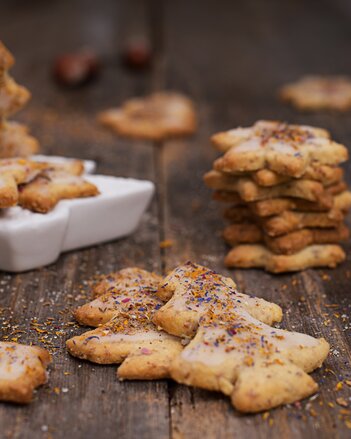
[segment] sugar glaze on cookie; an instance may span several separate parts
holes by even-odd
[[[233,300],[232,284],[228,280],[209,269],[192,263],[176,268],[165,280],[160,289],[160,295],[170,300],[155,314],[154,321],[169,333],[193,338],[171,365],[171,376],[178,382],[211,390],[220,391],[230,396],[234,407],[243,412],[255,412],[269,409],[279,405],[293,402],[311,395],[317,390],[318,386],[308,373],[320,366],[328,354],[329,344],[323,339],[315,339],[307,335],[281,330],[267,325],[264,320],[274,322],[282,318],[274,304],[259,302],[253,307],[238,298]],[[264,306],[270,317],[256,310]]]
[[[75,317],[80,323],[99,327],[67,341],[67,348],[72,355],[79,358],[102,364],[117,364],[122,363],[118,370],[118,378],[123,379],[157,379],[169,377],[169,369],[172,362],[182,349],[181,340],[158,329],[152,322],[153,315],[163,304],[162,300],[155,295],[162,278],[154,273],[148,272],[139,268],[133,267],[102,277],[93,289],[97,298],[91,302],[75,310]]]
[[[29,403],[32,399],[34,389],[47,381],[46,367],[51,362],[50,354],[44,349],[33,346],[28,346],[16,343],[6,342],[0,342],[0,400],[21,403]]]
[[[258,122],[244,131],[240,128],[218,133],[212,136],[212,141],[216,148],[225,153],[222,157],[216,160],[214,166],[216,170],[229,173],[234,172],[255,171],[266,168],[274,171],[280,174],[295,177],[301,177],[313,162],[317,162],[322,165],[336,165],[344,161],[349,157],[346,147],[331,140],[328,132],[322,129],[303,125],[292,125],[277,121],[267,121],[263,120]]]

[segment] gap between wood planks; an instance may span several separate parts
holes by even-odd
[[[165,34],[164,30],[165,22],[164,0],[148,0],[148,14],[149,36],[152,50],[153,60],[153,67],[151,77],[150,92],[156,92],[166,89],[166,65],[165,42]],[[166,199],[165,186],[166,182],[164,166],[164,152],[166,145],[166,141],[157,141],[152,144],[153,150],[153,156],[155,173],[156,187],[157,212],[159,225],[158,229],[159,235],[159,244],[166,240],[165,231],[165,211]],[[168,407],[169,429],[169,438],[173,438],[171,396],[174,385],[170,380],[167,380]],[[159,246],[160,258],[160,267],[162,275],[166,275],[166,249]]]

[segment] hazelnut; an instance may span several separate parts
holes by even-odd
[[[152,58],[151,50],[148,44],[139,42],[137,43],[130,43],[125,49],[122,54],[122,61],[125,66],[131,69],[136,70],[144,70],[150,67]]]
[[[98,75],[100,68],[100,64],[96,55],[90,51],[83,51],[81,52],[64,54],[57,57],[54,63],[53,70],[53,75],[56,82],[62,85],[73,87],[85,84],[93,79]]]

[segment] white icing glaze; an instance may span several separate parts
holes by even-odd
[[[84,183],[84,179],[82,177],[78,176],[64,174],[60,174],[60,173],[54,171],[53,173],[49,172],[49,176],[53,176],[52,180],[54,184],[63,185],[80,185]]]
[[[294,154],[297,152],[296,148],[293,147],[293,146],[286,142],[282,141],[270,141],[269,144],[270,149],[274,151],[276,151],[280,153],[293,155]]]
[[[89,339],[95,343],[111,343],[128,342],[149,341],[177,340],[177,338],[164,332],[155,330],[137,331],[132,334],[127,334],[120,332],[113,332],[108,330],[98,329],[98,330],[91,332],[87,335],[86,340]],[[86,342],[89,343],[89,340]]]
[[[170,276],[176,280],[175,286],[176,290],[172,298],[169,303],[176,310],[182,311],[187,310],[191,310],[195,311],[201,315],[207,311],[210,306],[215,306],[223,304],[229,304],[236,309],[242,308],[250,309],[261,314],[276,312],[280,308],[276,305],[268,302],[263,299],[240,293],[236,290],[236,286],[232,279],[221,276],[214,280],[211,278],[206,283],[202,284],[200,278],[200,283],[197,287],[196,284],[192,284],[185,267],[181,267],[175,270],[175,274]]]
[[[237,127],[239,128],[232,129],[228,131],[227,131],[226,135],[227,134],[234,137],[243,138],[248,138],[252,133],[252,128],[250,127]]]
[[[9,186],[8,185],[7,180],[4,176],[3,178],[0,174],[0,188],[3,187]]]
[[[78,159],[57,156],[35,155],[34,155],[30,157],[30,159],[36,162],[42,163],[43,162],[45,163],[50,162],[56,164],[69,164]],[[96,162],[91,160],[83,160],[84,169],[84,173],[88,174],[92,174],[95,171],[96,167]]]
[[[331,140],[326,135],[328,134],[322,130],[308,126],[288,125],[283,123],[271,121],[259,121],[250,128],[239,128],[227,131],[226,134],[230,137],[237,138],[238,143],[233,145],[235,153],[239,153],[257,151],[261,149],[268,150],[272,150],[280,153],[289,155],[299,153],[303,155],[322,145],[332,145]]]
[[[253,137],[239,144],[239,145],[235,147],[235,151],[238,152],[247,152],[256,151],[262,148],[262,140],[258,137]]]
[[[262,350],[266,352],[267,343],[271,345],[268,358],[277,356],[281,353],[295,347],[303,349],[318,346],[319,342],[318,340],[308,335],[295,332],[286,331],[269,326],[255,319],[243,310],[240,309],[238,319],[229,319],[235,328],[235,324],[245,326],[244,330],[240,328],[232,335],[228,333],[227,329],[216,326],[204,327],[200,327],[200,331],[196,337],[182,352],[182,357],[188,361],[196,361],[208,365],[217,365],[229,360],[233,362],[241,363],[246,356],[252,357],[254,361],[261,356]],[[216,346],[216,340],[220,340],[218,344]]]
[[[17,379],[26,374],[28,368],[33,367],[34,363],[38,361],[38,357],[29,346],[18,345],[12,344],[11,345],[4,343],[0,342],[0,379],[7,380],[13,380]]]

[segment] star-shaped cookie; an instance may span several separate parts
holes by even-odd
[[[93,301],[79,308],[74,314],[80,323],[94,326],[103,325],[94,330],[72,338],[67,341],[67,348],[72,355],[79,358],[102,364],[117,364],[122,363],[118,370],[118,378],[123,379],[158,379],[168,377],[170,364],[183,348],[180,339],[157,329],[151,320],[155,312],[164,303],[155,295],[161,278],[157,275],[138,268],[128,268],[104,277],[94,288],[95,293],[98,297]]]
[[[250,296],[239,292],[233,280],[220,275],[206,267],[189,262],[176,268],[166,277],[160,286],[157,295],[166,302],[162,308],[156,312],[153,321],[167,332],[180,337],[194,337],[200,320],[210,307],[226,307],[231,308],[239,306],[246,310],[254,317],[263,322],[269,324],[280,321],[282,317],[282,311],[279,306],[259,298]]]
[[[80,176],[83,171],[83,165],[81,161],[75,160],[62,164],[46,162],[37,162],[26,159],[0,159],[0,208],[6,208],[14,206],[18,204],[33,211],[38,212],[45,213],[52,209],[61,199],[72,198],[76,198],[86,196],[93,196],[98,194],[97,188],[92,184],[86,181]]]
[[[96,186],[80,176],[70,174],[64,170],[50,169],[44,169],[35,179],[21,187],[19,193],[19,205],[24,208],[39,213],[46,213],[52,210],[60,200],[78,198],[98,196],[99,192]]]
[[[27,127],[21,124],[14,122],[9,122],[4,120],[0,122],[0,158],[22,157],[26,157],[33,154],[37,153],[39,149],[39,144],[37,140],[29,134]]]
[[[195,264],[188,263],[184,266],[176,268],[164,281],[160,288],[159,296],[170,299],[154,316],[154,321],[165,330],[173,334],[194,337],[181,353],[175,359],[170,369],[172,378],[181,383],[222,392],[230,397],[235,408],[244,412],[256,412],[299,400],[312,394],[317,390],[318,386],[307,373],[320,366],[328,354],[329,344],[323,339],[316,339],[307,335],[273,328],[261,321],[273,322],[280,319],[279,307],[254,299],[249,303],[241,299],[229,300],[233,295],[233,287],[227,279],[208,269]],[[266,311],[262,314],[259,310],[263,304]],[[256,308],[252,306],[256,300]]]
[[[212,138],[214,145],[226,154],[216,160],[214,165],[216,170],[232,173],[254,171],[267,168],[280,174],[295,177],[301,177],[313,162],[317,162],[322,165],[337,165],[348,159],[348,153],[346,147],[331,140],[328,132],[322,129],[301,125],[291,125],[277,121],[263,121],[256,122],[253,126],[246,128],[239,128],[215,134]]]
[[[172,137],[192,135],[196,128],[196,116],[194,107],[192,101],[186,97],[180,94],[172,92],[158,92],[142,98],[134,98],[127,101],[119,108],[111,109],[102,112],[98,117],[99,121],[104,125],[112,129],[119,135],[128,137],[159,141]]]
[[[351,82],[350,78],[343,76],[305,76],[295,82],[286,85],[281,88],[279,92],[280,98],[285,101],[289,102],[298,109],[305,110],[316,111],[325,109],[345,111],[351,108]]]
[[[225,173],[220,172],[215,170],[211,170],[204,175],[204,181],[207,186],[214,190],[227,191],[232,191],[237,193],[243,201],[248,202],[285,197],[299,198],[316,202],[316,201],[326,203],[331,202],[331,194],[323,186],[320,182],[312,180],[296,179],[277,185],[270,187],[265,187],[258,185],[251,177],[238,177]]]
[[[0,342],[0,400],[21,403],[29,403],[32,399],[34,389],[47,381],[46,367],[51,361],[50,354],[44,349],[33,346],[28,346],[16,343],[8,342]]]
[[[0,159],[0,208],[5,208],[17,205],[19,196],[18,190],[18,186],[31,180],[43,170],[46,167],[42,164],[24,159]]]
[[[288,255],[282,255],[274,253],[264,246],[259,244],[244,244],[237,246],[230,250],[225,259],[225,263],[227,267],[245,268],[263,268],[269,272],[276,273],[290,272],[303,270],[308,268],[321,267],[326,267],[333,268],[345,260],[346,256],[344,250],[338,245],[329,244],[321,245],[311,245],[304,248],[296,253]]]
[[[8,70],[14,65],[14,59],[1,41],[0,42],[0,118],[3,118],[17,111],[24,106],[30,97],[30,92],[24,87],[17,84],[12,77],[8,74]]]

